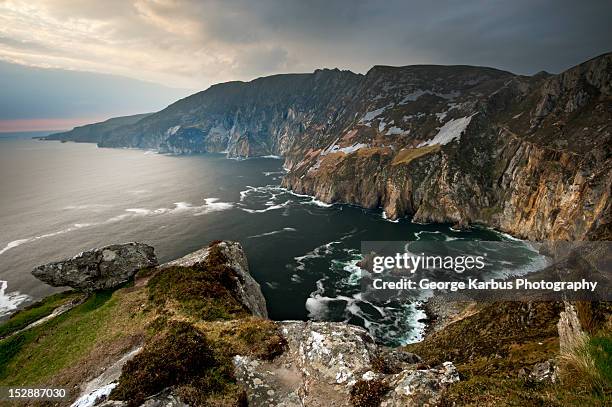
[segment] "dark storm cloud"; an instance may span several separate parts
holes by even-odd
[[[283,0],[225,0],[221,1],[179,0],[42,0],[35,2],[24,0],[0,0],[0,59],[17,64],[65,69],[68,78],[71,70],[113,74],[162,83],[168,86],[200,90],[214,83],[231,80],[247,80],[260,76],[284,72],[308,72],[321,67],[337,67],[365,73],[374,64],[398,65],[421,64],[465,64],[489,66],[524,74],[532,74],[541,70],[559,72],[585,60],[611,50],[612,38],[612,2],[600,0],[585,1],[549,0],[484,1],[480,0],[449,1]],[[17,91],[21,85],[18,81],[8,85]]]
[[[339,67],[363,72],[375,64],[401,65],[423,63],[488,65],[520,73],[533,73],[542,69],[558,72],[586,59],[610,50],[612,31],[609,21],[612,10],[611,1],[487,1],[471,0],[465,1],[267,0],[184,1],[164,0],[114,0],[104,1],[46,0],[34,5],[21,1],[1,2],[0,57],[21,63],[116,73],[160,81],[171,85],[201,87],[223,80],[242,79],[285,71],[308,71],[320,67]]]

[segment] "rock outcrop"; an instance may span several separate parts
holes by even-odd
[[[111,245],[104,247],[83,252],[70,259],[38,266],[31,272],[35,277],[51,286],[58,287],[68,286],[82,291],[89,292],[116,287],[128,281],[141,269],[157,266],[158,262],[153,247],[142,243],[132,242],[131,243]]]
[[[376,397],[380,406],[434,405],[439,399],[441,393],[449,384],[460,380],[453,363],[447,362],[436,368],[422,368],[417,365],[420,359],[411,353],[383,348],[376,345],[365,329],[340,323],[286,321],[279,324],[288,343],[288,348],[283,355],[272,361],[260,360],[243,356],[235,356],[234,361],[238,383],[246,387],[249,405],[260,406],[350,406],[361,397]],[[368,385],[376,387],[377,391],[367,390]]]
[[[318,70],[311,74],[276,75],[250,81],[219,84],[177,102],[163,110],[129,124],[86,134],[63,133],[56,138],[89,140],[105,147],[139,147],[179,154],[205,152],[226,152],[231,158],[272,154],[284,156],[287,171],[283,186],[326,202],[341,202],[382,209],[390,219],[411,215],[418,222],[482,223],[522,237],[537,240],[610,240],[611,233],[612,137],[612,54],[604,54],[557,75],[539,74],[529,77],[484,67],[423,65],[402,67],[374,66],[365,76],[338,70]]]
[[[222,241],[215,244],[222,252],[227,260],[226,264],[235,272],[238,278],[236,282],[236,294],[241,303],[255,316],[267,318],[267,311],[265,299],[261,291],[261,287],[250,274],[247,259],[242,247],[239,242]],[[163,264],[160,268],[175,266],[190,267],[201,263],[205,263],[209,255],[211,248],[206,247],[176,260]]]
[[[570,353],[575,349],[583,346],[586,341],[586,335],[583,331],[574,305],[566,301],[564,303],[565,309],[560,313],[560,317],[557,325],[561,352]]]

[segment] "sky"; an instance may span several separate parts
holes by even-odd
[[[0,131],[38,130],[46,126],[64,128],[113,116],[159,110],[179,98],[217,83],[232,80],[247,80],[270,74],[288,72],[309,72],[321,67],[347,69],[364,73],[373,65],[464,64],[490,66],[522,74],[533,74],[542,70],[556,73],[612,49],[612,1],[528,0],[499,1],[469,0],[440,1],[374,0],[58,0],[0,0]]]

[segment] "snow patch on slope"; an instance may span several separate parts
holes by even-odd
[[[459,140],[462,134],[466,129],[470,122],[473,115],[469,116],[450,120],[444,124],[433,139],[426,142],[421,143],[416,147],[432,146],[437,144],[440,145],[445,145],[455,140]]]
[[[352,145],[345,147],[340,147],[339,145],[335,144],[321,153],[322,156],[332,153],[343,152],[341,153],[350,154],[362,148],[366,148],[370,146],[368,144],[360,143],[356,143]]]
[[[392,126],[387,130],[386,135],[398,135],[406,133],[410,133],[409,132],[408,130],[404,130],[401,128],[394,126]]]

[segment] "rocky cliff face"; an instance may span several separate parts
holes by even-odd
[[[612,54],[605,54],[558,75],[541,73],[529,78],[489,68],[465,66],[443,66],[373,67],[365,76],[337,70],[320,70],[310,74],[277,75],[248,82],[233,82],[214,86],[129,125],[117,127],[95,140],[102,146],[152,148],[171,153],[220,152],[242,157],[271,154],[284,155],[287,172],[282,185],[326,202],[343,202],[384,209],[390,219],[408,215],[421,222],[483,223],[528,239],[611,239],[610,212],[612,121]]]

